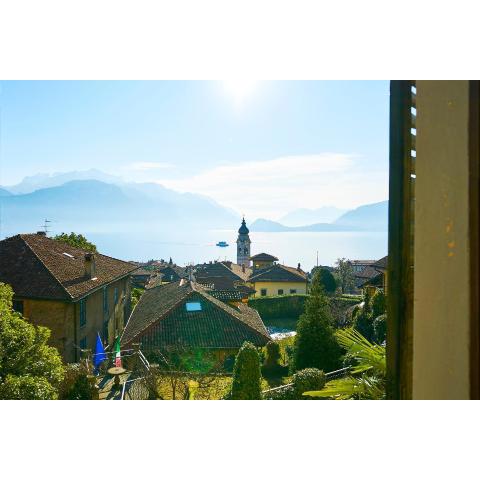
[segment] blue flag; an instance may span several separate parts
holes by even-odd
[[[93,356],[93,362],[95,369],[98,369],[101,363],[107,359],[107,356],[104,349],[99,333],[97,333],[97,337],[95,349],[95,352]]]

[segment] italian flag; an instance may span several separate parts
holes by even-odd
[[[115,353],[115,366],[118,367],[122,367],[121,356],[120,340],[120,336],[117,336],[114,347]]]

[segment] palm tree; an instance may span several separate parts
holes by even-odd
[[[338,330],[335,334],[339,343],[356,362],[350,371],[350,376],[328,382],[322,390],[305,392],[303,395],[314,397],[337,399],[385,399],[386,369],[386,350],[384,346],[371,343],[357,331],[351,328],[344,330]]]

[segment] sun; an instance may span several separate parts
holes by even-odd
[[[259,83],[260,82],[256,80],[237,79],[233,80],[227,80],[223,81],[224,88],[226,92],[232,99],[236,107],[242,107],[245,103],[252,95],[257,88]]]

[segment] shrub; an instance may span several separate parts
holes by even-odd
[[[78,364],[68,364],[65,370],[65,377],[60,389],[60,398],[70,400],[90,400],[92,397],[92,391],[87,377],[88,373],[84,365]]]
[[[259,355],[256,347],[249,342],[245,342],[236,356],[233,374],[231,394],[229,398],[236,400],[252,400],[261,398],[261,376]]]
[[[294,294],[288,295],[267,297],[249,298],[248,305],[256,310],[264,320],[269,320],[283,318],[297,318],[305,311],[305,303],[308,296],[303,294]]]
[[[386,339],[387,321],[386,323],[387,317],[386,313],[382,315],[378,316],[373,322],[374,332],[375,341],[380,344],[387,340]]]
[[[301,395],[307,391],[320,390],[324,387],[325,383],[325,376],[324,372],[318,369],[314,368],[306,368],[308,369],[301,370],[297,372],[293,375],[293,385],[296,398],[306,398]]]
[[[267,343],[266,348],[266,354],[265,365],[268,367],[274,367],[278,365],[279,364],[280,356],[280,345],[275,342],[271,341]]]

